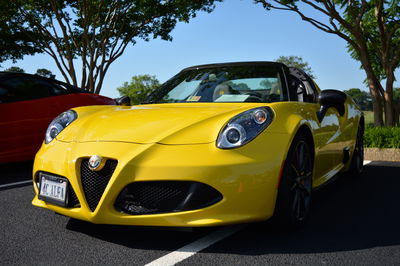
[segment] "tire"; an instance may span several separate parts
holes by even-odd
[[[286,230],[298,229],[305,223],[309,215],[311,203],[313,168],[313,154],[311,151],[311,146],[304,135],[297,135],[293,141],[289,150],[283,169],[278,192],[274,217],[275,221]]]
[[[363,169],[364,154],[363,141],[363,130],[361,126],[359,126],[358,129],[357,133],[356,142],[350,165],[349,170],[348,168],[347,174],[352,177],[360,177]]]

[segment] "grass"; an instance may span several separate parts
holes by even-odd
[[[400,148],[400,126],[394,127],[374,127],[374,113],[371,111],[363,111],[365,120],[365,126],[366,124],[364,135],[364,146],[370,148]]]
[[[374,122],[374,115],[372,111],[363,111],[365,120],[365,125],[373,124]]]

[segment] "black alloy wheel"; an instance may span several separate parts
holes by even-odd
[[[278,192],[275,215],[279,222],[289,228],[295,229],[303,225],[307,218],[310,210],[312,189],[313,167],[313,158],[309,144],[304,136],[298,134],[295,138],[289,151],[284,167]]]

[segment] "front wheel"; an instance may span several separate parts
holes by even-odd
[[[313,172],[313,157],[310,145],[306,138],[302,134],[295,137],[289,150],[284,166],[279,186],[275,212],[275,218],[280,224],[290,229],[296,229],[304,224],[309,214],[311,203],[312,182]]]

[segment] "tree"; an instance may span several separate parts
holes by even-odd
[[[32,55],[38,52],[40,52],[40,48],[35,45],[35,39],[39,37],[31,31],[21,31],[21,25],[25,22],[17,16],[18,10],[18,5],[11,5],[10,1],[0,1],[0,63],[8,60],[12,60],[14,64],[18,59],[22,59],[24,55]],[[14,14],[14,16],[10,16],[10,14]]]
[[[49,70],[44,68],[40,68],[39,70],[38,68],[35,74],[38,75],[49,78],[54,79],[55,79],[56,75],[54,74]]]
[[[256,3],[261,3],[267,10],[272,9],[276,9],[289,11],[297,13],[302,19],[317,28],[325,32],[336,35],[345,40],[355,55],[354,57],[359,60],[366,74],[366,78],[370,91],[373,103],[374,117],[374,121],[375,125],[383,125],[382,109],[382,103],[384,103],[385,113],[385,123],[388,127],[393,125],[393,120],[392,91],[395,78],[394,71],[399,66],[400,54],[400,15],[399,0],[364,0],[360,1],[352,0],[319,0],[315,1],[309,0],[255,0]],[[382,78],[382,72],[386,78],[386,88],[384,89],[380,82]],[[306,12],[311,9],[316,12],[314,17],[307,15]]]
[[[381,89],[381,96],[384,103],[385,117],[386,125],[394,125],[397,119],[394,117],[396,112],[393,100],[394,95],[393,86],[395,79],[394,70],[400,66],[400,33],[400,2],[395,0],[393,1],[375,1],[371,3],[371,7],[365,13],[361,20],[367,42],[367,47],[373,70],[380,82],[386,80],[385,90]],[[353,58],[360,61],[360,58],[357,52],[352,46],[348,44],[348,50]]]
[[[361,109],[367,111],[372,111],[372,101],[370,95],[365,91],[363,91],[358,88],[352,88],[348,90],[343,91],[347,94],[352,97],[354,101],[358,104]]]
[[[8,72],[23,73],[25,73],[25,70],[21,68],[16,66],[12,66],[12,67],[6,69],[3,71]]]
[[[130,83],[126,82],[120,87],[117,88],[121,96],[129,96],[131,100],[132,105],[138,104],[145,101],[148,95],[160,86],[158,79],[154,76],[146,75],[137,75],[133,76]]]
[[[28,38],[28,42],[23,43],[29,48],[35,47],[52,57],[66,82],[78,86],[77,73],[77,59],[82,64],[80,86],[90,92],[99,93],[105,76],[111,64],[122,55],[129,44],[135,44],[138,39],[148,40],[159,37],[165,40],[173,40],[170,34],[178,21],[188,22],[199,11],[212,12],[215,2],[223,0],[199,0],[195,1],[177,0],[162,1],[156,0],[79,0],[75,1],[65,0],[15,0],[1,2],[5,11],[1,13],[5,23],[0,23],[0,31],[19,32],[24,38]],[[28,55],[30,51],[26,51]]]
[[[280,56],[274,61],[279,62],[284,64],[287,66],[291,67],[295,67],[301,69],[308,75],[313,79],[316,79],[316,77],[312,74],[313,72],[311,68],[308,63],[308,62],[303,61],[303,60],[301,57],[297,56]]]

